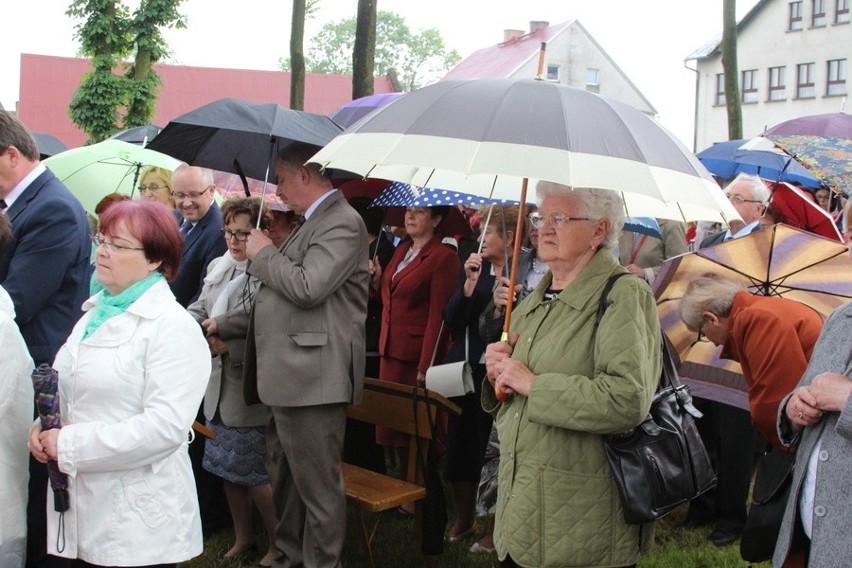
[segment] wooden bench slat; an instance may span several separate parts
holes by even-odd
[[[348,500],[362,509],[374,513],[380,512],[395,508],[407,503],[425,498],[426,492],[424,487],[345,463],[342,463],[342,470],[345,481],[345,492]]]

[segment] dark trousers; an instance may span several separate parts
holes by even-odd
[[[365,422],[347,419],[343,453],[343,461],[350,464],[384,474],[386,470],[384,448],[376,443],[375,434],[375,426]],[[380,357],[376,356],[366,356],[365,377],[378,377]]]
[[[205,443],[206,439],[201,435],[196,433],[195,438],[189,446],[189,455],[195,480],[202,524],[202,530],[205,538],[217,532],[231,527],[230,515],[227,508],[223,482],[221,478],[205,470],[202,465]],[[203,410],[200,410],[197,417],[198,422],[204,423]]]
[[[704,415],[698,422],[698,429],[710,456],[717,474],[717,487],[690,502],[688,518],[715,524],[715,531],[740,531],[744,528],[747,512],[747,502],[757,448],[764,448],[766,442],[753,426],[748,411],[710,400],[695,398],[694,403]]]
[[[48,477],[46,465],[38,462],[30,455],[30,476],[28,490],[27,517],[27,568],[67,568],[71,566],[70,560],[47,554],[47,535],[46,516]]]

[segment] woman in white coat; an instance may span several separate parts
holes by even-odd
[[[182,243],[174,218],[163,205],[145,200],[119,202],[104,213],[95,241],[97,277],[106,288],[83,304],[85,313],[58,354],[54,366],[58,373],[62,429],[42,431],[37,423],[30,432],[29,449],[38,461],[57,460],[60,471],[68,475],[70,506],[63,516],[48,507],[48,553],[77,560],[74,566],[171,566],[201,554],[203,547],[200,517],[187,446],[191,425],[202,398],[210,372],[210,355],[200,327],[175,300],[166,280],[174,277],[179,267]]]
[[[28,466],[29,460],[25,447],[28,431],[32,423],[33,391],[31,379],[33,363],[15,320],[15,312],[12,300],[6,291],[0,285],[0,388],[0,424],[2,428],[0,439],[0,507],[0,565],[4,568],[23,568],[26,549],[26,523],[27,491],[29,475]],[[6,215],[0,213],[0,257],[12,237],[10,221]]]

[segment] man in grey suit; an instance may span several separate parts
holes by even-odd
[[[304,164],[319,148],[304,144],[292,144],[278,154],[275,169],[278,180],[277,195],[306,221],[296,226],[279,250],[261,231],[254,230],[248,240],[247,255],[251,261],[248,272],[262,281],[253,308],[247,341],[245,366],[247,395],[256,394],[271,410],[267,434],[267,460],[279,521],[276,531],[276,547],[284,553],[273,565],[280,567],[338,567],[345,537],[346,503],[340,466],[345,428],[345,405],[360,401],[365,361],[365,322],[368,296],[368,258],[366,230],[360,216],[316,166]]]

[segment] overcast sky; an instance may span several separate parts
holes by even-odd
[[[378,0],[378,9],[400,13],[413,30],[437,27],[449,47],[456,48],[463,58],[477,49],[501,42],[504,29],[528,29],[530,20],[543,20],[555,24],[577,18],[657,110],[661,123],[692,147],[695,74],[684,67],[684,59],[698,47],[722,32],[722,0],[530,0],[506,2],[502,0]],[[279,59],[288,54],[291,2],[276,0],[184,0],[180,10],[188,17],[188,29],[166,32],[173,54],[170,62],[189,65],[275,70]],[[64,15],[70,0],[10,0],[3,3],[4,30],[0,34],[0,102],[9,109],[18,101],[20,53],[66,56],[76,56],[79,47],[74,38],[74,21]],[[323,23],[355,15],[358,0],[319,0],[317,15],[306,23],[306,48]],[[737,8],[738,20],[755,4],[756,0],[739,0]]]

